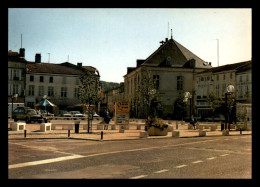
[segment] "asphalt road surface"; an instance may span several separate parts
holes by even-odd
[[[49,139],[27,140],[8,140],[8,178],[11,179],[209,179],[252,179],[252,135],[241,135],[239,136],[200,137],[190,138],[152,139],[113,141],[90,141],[67,139]]]

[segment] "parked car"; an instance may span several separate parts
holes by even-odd
[[[93,118],[95,118],[100,117],[95,111],[93,114]],[[82,115],[84,115],[84,117],[88,117],[88,112],[86,112]]]
[[[71,117],[72,116],[68,111],[64,110],[59,110],[58,115],[60,117]]]
[[[54,114],[53,114],[49,112],[46,111],[48,110],[40,110],[40,114],[44,117],[47,117],[45,116],[50,117],[54,117]]]
[[[78,111],[71,111],[69,112],[71,115],[71,117],[83,117],[85,116]]]
[[[224,121],[225,119],[226,118],[222,115],[218,115],[214,116],[214,120],[212,117],[208,117],[204,119],[207,121],[213,121],[211,120],[218,121]]]
[[[36,110],[26,107],[19,107],[15,109],[12,113],[12,117],[14,120],[15,121],[21,120],[25,120],[26,123],[35,122],[37,121],[38,123],[42,123],[43,118],[42,115],[38,114],[37,114]]]

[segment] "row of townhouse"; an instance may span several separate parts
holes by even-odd
[[[235,89],[235,93],[236,102],[241,103],[245,103],[250,104],[252,99],[252,61],[245,61],[243,62],[235,63],[221,66],[212,68],[204,71],[196,75],[195,90],[195,105],[196,113],[201,116],[206,115],[210,112],[210,107],[207,101],[207,97],[210,93],[214,92],[217,98],[225,98],[226,89],[229,85],[233,85]]]
[[[18,98],[13,100],[15,102],[25,103],[24,104],[29,107],[34,108],[36,104],[40,102],[45,95],[53,103],[58,106],[60,110],[65,109],[69,106],[80,104],[79,95],[79,88],[81,84],[80,77],[84,73],[84,69],[87,69],[91,71],[96,74],[97,79],[101,78],[96,68],[89,66],[82,66],[82,63],[77,63],[77,65],[72,64],[68,62],[57,64],[47,63],[41,62],[41,58],[40,54],[36,54],[35,62],[27,61],[24,58],[24,52],[22,57],[16,52],[8,51],[8,100],[9,104],[14,94],[18,94]]]
[[[158,49],[153,52],[147,59],[138,59],[136,62],[136,67],[128,67],[126,76],[124,74],[124,87],[121,92],[118,92],[119,88],[116,88],[105,94],[105,96],[109,102],[110,108],[117,101],[125,100],[130,102],[130,117],[145,117],[145,104],[143,99],[138,92],[138,89],[142,81],[143,75],[145,69],[149,71],[154,82],[156,91],[160,97],[162,108],[163,118],[176,118],[178,112],[177,101],[183,101],[183,96],[185,92],[190,92],[192,97],[190,102],[186,102],[186,115],[189,116],[191,112],[196,115],[207,114],[210,109],[209,105],[206,100],[207,97],[210,92],[214,91],[219,98],[222,98],[226,88],[229,85],[234,85],[236,92],[236,98],[237,102],[251,102],[251,61],[249,61],[222,66],[216,67],[212,67],[210,62],[206,62],[194,54],[175,40],[166,38],[165,41],[160,42],[161,44]],[[113,92],[117,93],[117,97]],[[187,110],[192,107],[192,110]]]

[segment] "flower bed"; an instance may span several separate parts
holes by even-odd
[[[167,131],[168,126],[162,119],[155,117],[154,118],[148,117],[147,121],[146,119],[147,131],[149,136],[166,136],[168,133],[168,129]]]

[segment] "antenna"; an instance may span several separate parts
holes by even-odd
[[[21,49],[22,47],[22,33],[21,35]]]
[[[46,53],[48,54],[48,63],[50,63],[50,53]]]
[[[172,36],[172,28],[171,31],[171,39],[173,39]]]
[[[169,36],[169,23],[168,21],[168,25],[167,34],[167,39]]]
[[[215,39],[217,40],[217,55],[218,67],[219,65],[219,39]]]

